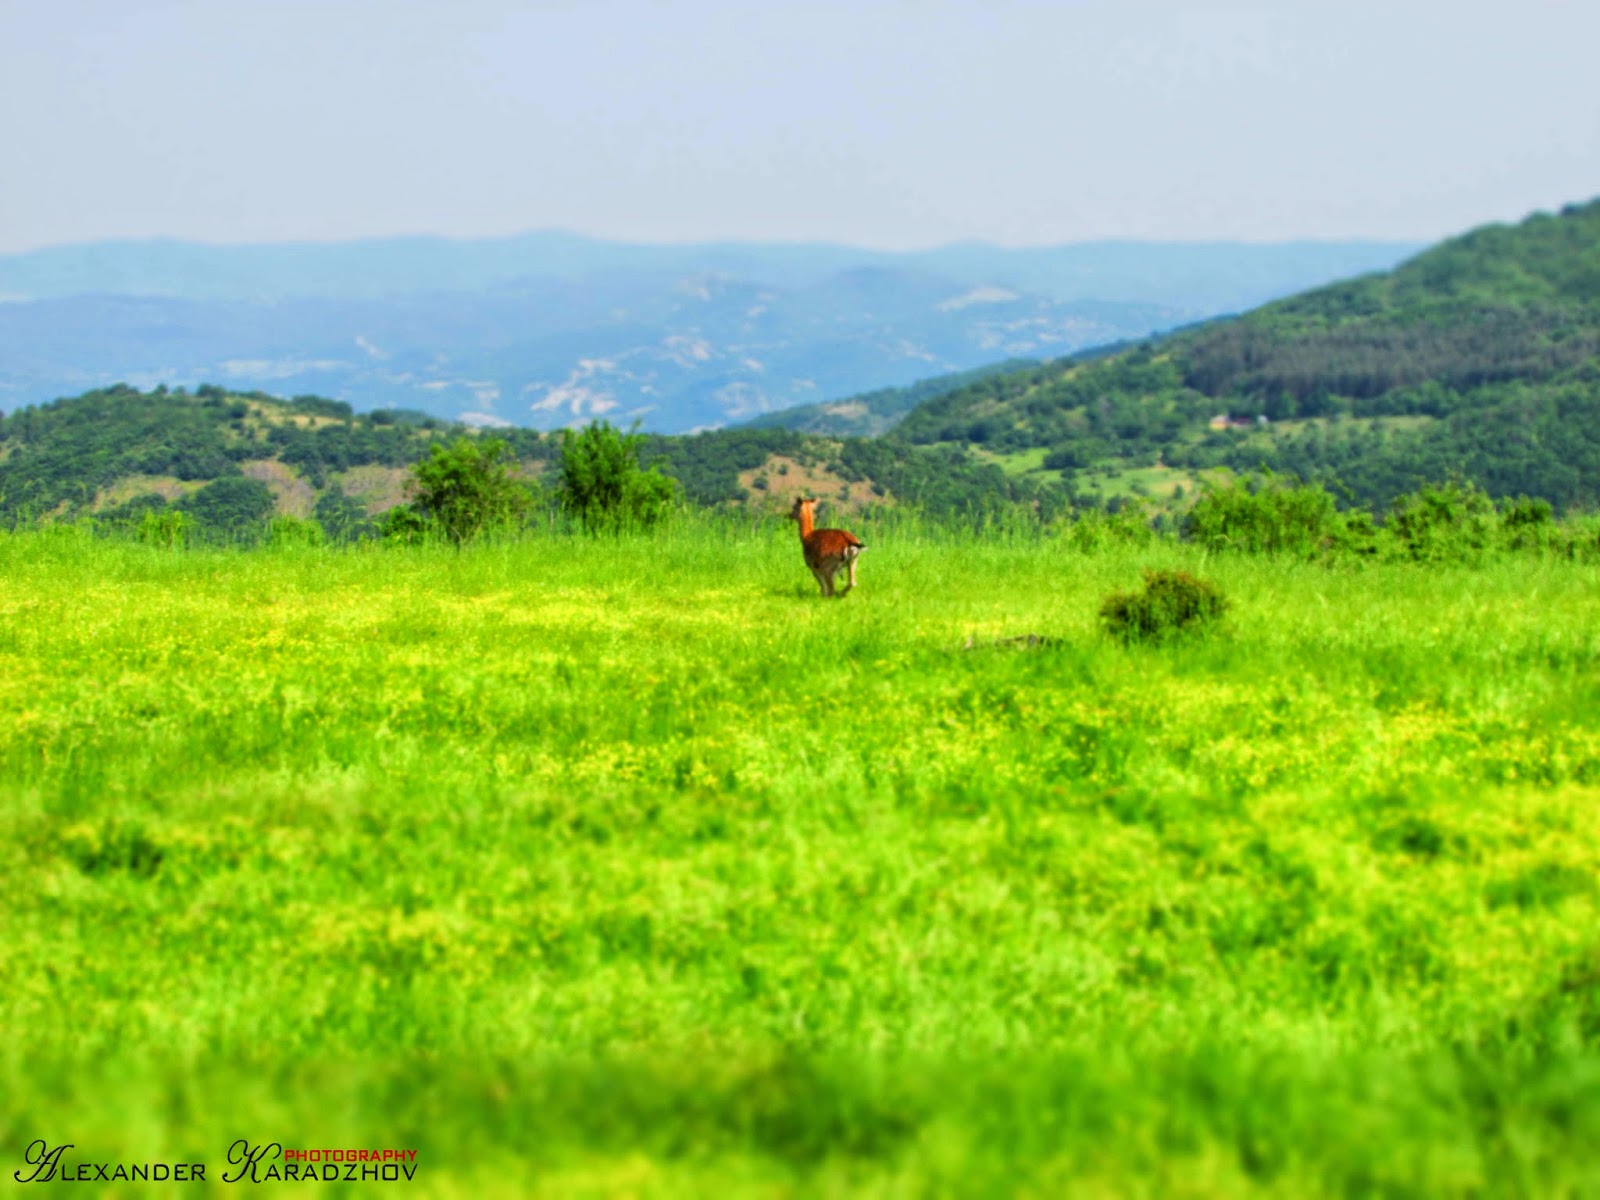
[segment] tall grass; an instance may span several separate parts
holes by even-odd
[[[681,522],[652,539],[536,535],[469,546],[161,550],[58,529],[0,537],[0,1153],[47,1135],[100,1157],[189,1153],[217,1162],[233,1138],[418,1146],[428,1194],[1046,1193],[1357,1194],[1573,1193],[1600,1187],[1596,889],[1600,820],[1600,567],[1534,556],[1470,566],[1332,568],[1160,542],[1089,550],[1024,523],[965,533],[888,515],[862,527],[861,588],[842,602],[820,601],[787,524],[731,518]],[[1221,632],[1127,648],[1097,630],[1099,603],[1149,568],[1187,569],[1216,582],[1232,602]]]

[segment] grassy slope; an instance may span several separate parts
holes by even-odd
[[[1226,466],[1170,466],[1163,462],[1149,465],[1143,458],[1112,457],[1099,460],[1091,467],[1074,472],[1043,466],[1048,450],[1041,446],[1007,452],[974,447],[971,451],[981,462],[997,464],[1007,475],[1047,487],[1071,483],[1081,502],[1100,504],[1115,497],[1143,500],[1150,512],[1184,513],[1207,483],[1222,485],[1239,475],[1277,460],[1285,446],[1306,435],[1350,437],[1374,430],[1384,434],[1428,429],[1437,419],[1423,416],[1351,418],[1335,422],[1325,418],[1280,421],[1259,429],[1231,430],[1217,436],[1231,444],[1229,458],[1241,465],[1238,473]],[[1199,428],[1180,435],[1178,444],[1196,447],[1205,435]]]
[[[1600,576],[1593,567],[1522,562],[1475,571],[1380,567],[1350,574],[1240,558],[1202,564],[1236,601],[1228,631],[1199,644],[1124,650],[1094,632],[1097,601],[1150,564],[1197,562],[1180,546],[1083,557],[1055,543],[867,528],[861,591],[837,605],[818,602],[789,535],[769,527],[686,525],[658,542],[543,539],[466,550],[164,553],[53,532],[0,539],[0,1028],[0,1143],[8,1153],[48,1131],[91,1157],[188,1155],[215,1162],[234,1137],[421,1147],[422,1194],[770,1194],[783,1192],[1211,1194],[1554,1192],[1600,1188],[1600,1012],[1594,1002],[1600,854]],[[1064,640],[1034,652],[991,644],[1033,631]]]

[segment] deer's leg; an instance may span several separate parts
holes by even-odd
[[[815,579],[818,583],[822,594],[825,598],[829,593],[829,586],[823,572],[820,568],[813,568],[812,573]]]

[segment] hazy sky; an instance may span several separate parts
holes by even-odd
[[[545,3],[472,0],[0,0],[0,252],[111,237],[163,235],[218,241],[281,241],[429,232],[466,237],[554,227],[634,240],[817,239],[899,248],[972,238],[1026,245],[1103,238],[1431,237],[1600,194],[1600,0],[1283,0],[1258,4],[997,0],[592,0]]]

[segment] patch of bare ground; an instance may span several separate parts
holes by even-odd
[[[289,426],[305,429],[318,429],[330,426],[343,426],[349,423],[346,418],[325,415],[295,412],[281,405],[256,401],[248,401],[249,415],[256,418],[266,425]]]
[[[543,460],[520,461],[510,474],[515,478],[531,482],[540,479],[552,464]]]
[[[331,477],[334,485],[341,486],[346,495],[362,505],[369,515],[378,515],[407,500],[406,487],[410,472],[405,468],[381,466],[373,464],[355,467]]]
[[[275,459],[247,460],[240,464],[244,477],[265,483],[273,493],[278,514],[303,518],[311,515],[316,499],[316,491],[289,466]]]
[[[847,510],[859,509],[871,504],[894,504],[894,497],[886,492],[881,495],[875,492],[870,481],[850,481],[820,463],[806,463],[785,455],[773,454],[759,467],[742,472],[738,476],[739,485],[749,493],[749,504],[759,507],[787,511],[796,497],[807,496],[829,501],[835,508]]]
[[[116,506],[141,496],[158,495],[169,502],[200,489],[207,481],[182,481],[173,476],[131,474],[120,478],[97,494],[93,506],[96,511]]]

